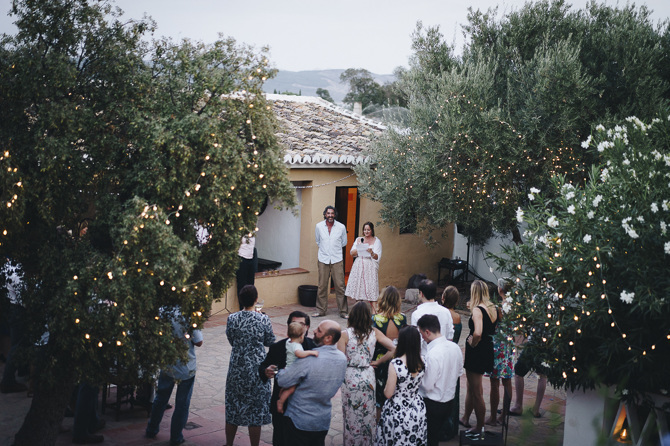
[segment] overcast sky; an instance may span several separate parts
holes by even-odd
[[[454,0],[341,0],[335,1],[313,0],[118,0],[114,3],[125,11],[127,17],[140,18],[146,13],[154,18],[158,23],[157,35],[213,42],[220,33],[257,47],[266,45],[270,47],[270,58],[276,68],[293,71],[327,69],[365,68],[376,74],[389,74],[399,65],[407,66],[411,48],[411,34],[420,19],[426,27],[439,25],[446,40],[460,48],[463,42],[461,25],[466,23],[468,6],[483,10],[498,5],[500,12],[519,9],[526,1],[520,0],[497,1],[493,0],[464,1]],[[670,17],[670,0],[646,0],[635,4],[645,4],[654,11],[654,21]],[[14,34],[15,28],[7,14],[12,0],[0,0],[0,31]],[[575,8],[583,7],[587,0],[567,1]],[[617,5],[615,0],[607,0],[608,5]]]

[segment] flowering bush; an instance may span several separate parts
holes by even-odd
[[[544,364],[553,385],[571,388],[593,388],[598,384],[615,385],[621,395],[629,397],[650,392],[667,394],[670,387],[670,235],[670,115],[647,124],[632,116],[610,130],[600,125],[582,145],[585,150],[592,150],[601,163],[590,171],[590,180],[584,185],[572,185],[559,176],[552,179],[552,189],[544,191],[532,190],[531,207],[517,210],[517,220],[527,225],[523,244],[506,246],[501,256],[494,256],[500,268],[517,282],[512,294],[513,300],[506,308],[514,331],[528,335],[535,332],[535,341],[527,347],[534,356],[537,364]]]

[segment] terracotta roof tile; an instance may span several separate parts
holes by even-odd
[[[280,130],[276,135],[287,151],[283,160],[292,167],[313,167],[317,165],[324,167],[338,167],[344,165],[352,166],[366,161],[363,150],[368,147],[371,141],[386,128],[380,123],[367,119],[335,106],[319,98],[310,97],[268,94],[267,98],[279,122]]]

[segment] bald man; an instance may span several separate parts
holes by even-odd
[[[345,355],[337,349],[336,345],[340,338],[341,328],[339,324],[330,320],[323,320],[315,330],[313,338],[319,347],[314,350],[319,352],[318,357],[312,356],[298,360],[291,366],[279,372],[277,379],[278,384],[282,387],[298,386],[290,399],[288,407],[285,413],[285,435],[286,443],[298,446],[321,446],[325,444],[325,439],[330,426],[331,416],[331,399],[338,391],[344,380],[347,363]]]

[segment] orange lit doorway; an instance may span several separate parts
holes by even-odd
[[[357,187],[336,187],[336,195],[335,206],[338,211],[338,221],[345,225],[347,232],[347,245],[343,250],[345,273],[345,282],[348,281],[348,277],[354,260],[349,252],[354,240],[358,236],[359,227],[359,214],[360,200]]]

